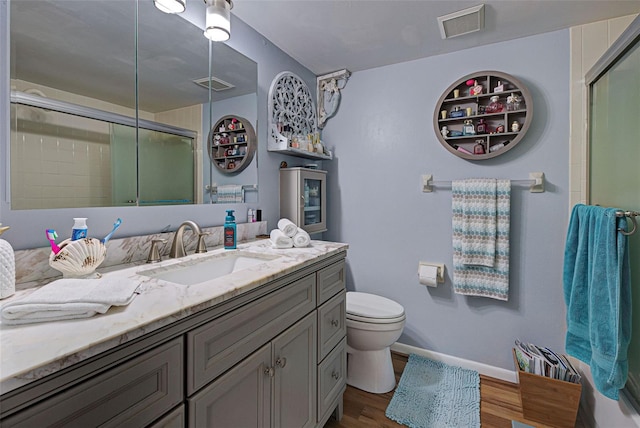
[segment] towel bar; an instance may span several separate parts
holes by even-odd
[[[633,235],[636,231],[638,226],[637,225],[636,217],[640,215],[640,212],[630,211],[617,211],[616,214],[617,217],[625,217],[631,220],[633,227],[631,231],[627,232],[622,229],[618,228],[618,231],[624,235],[627,236]]]
[[[544,188],[545,181],[543,172],[533,172],[529,174],[530,179],[526,180],[511,180],[511,184],[522,185],[529,186],[531,193],[541,193],[545,191]],[[433,192],[433,186],[450,186],[453,182],[450,180],[446,180],[434,181],[432,174],[426,174],[422,176],[422,186],[423,192],[428,193]]]

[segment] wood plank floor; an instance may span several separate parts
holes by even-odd
[[[481,428],[512,428],[511,420],[516,420],[538,428],[550,428],[545,425],[526,420],[523,416],[519,398],[518,388],[516,384],[481,375],[480,393],[481,397]],[[393,391],[385,394],[371,394],[355,388],[348,386],[344,396],[344,414],[342,419],[339,423],[331,418],[324,428],[394,428],[405,427],[385,417],[385,411],[393,395]],[[397,382],[399,380],[408,359],[406,355],[391,353]],[[582,423],[578,421],[575,427],[583,427]]]

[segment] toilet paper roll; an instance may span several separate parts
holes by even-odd
[[[430,287],[437,287],[437,279],[438,267],[431,265],[419,265],[419,279],[420,283]]]

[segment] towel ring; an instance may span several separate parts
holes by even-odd
[[[636,231],[638,226],[637,227],[637,223],[635,213],[629,213],[623,213],[623,216],[632,221],[633,227],[631,231],[627,232],[620,228],[618,228],[618,231],[624,235],[627,236],[633,235]]]

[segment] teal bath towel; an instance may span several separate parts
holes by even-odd
[[[590,365],[596,388],[604,395],[614,400],[618,399],[619,391],[626,383],[628,371],[627,352],[631,334],[631,286],[627,237],[618,232],[618,228],[626,229],[626,219],[616,217],[616,209],[578,204],[573,208],[566,242],[563,281],[565,302],[567,306],[567,320],[566,351],[571,355]]]

